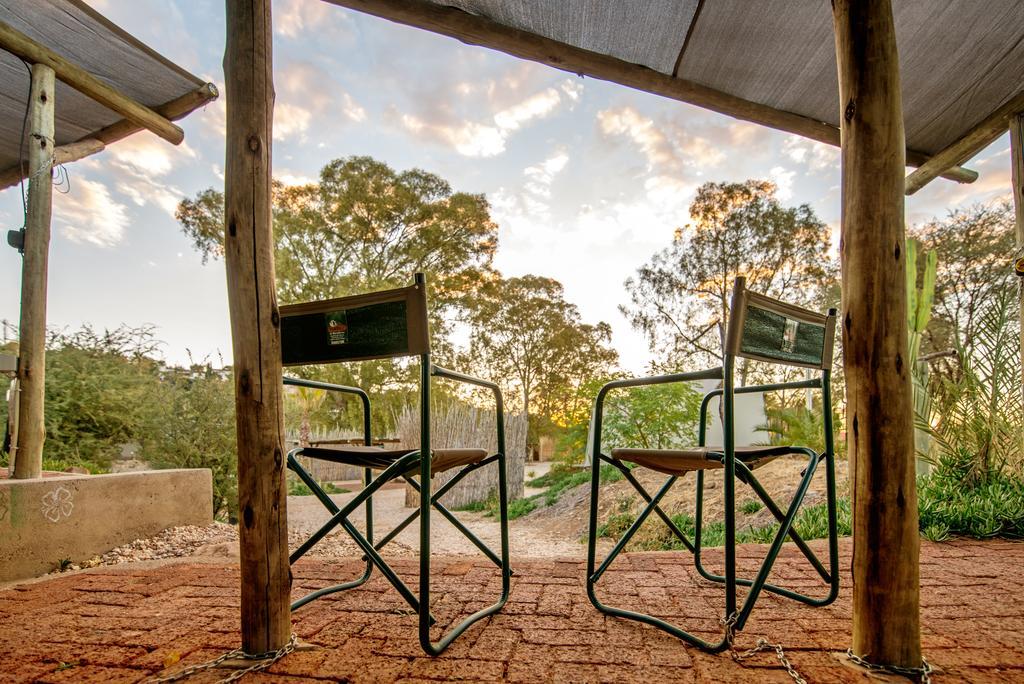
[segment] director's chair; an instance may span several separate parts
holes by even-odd
[[[830,379],[836,310],[822,315],[746,290],[743,276],[735,280],[721,367],[708,370],[610,382],[600,389],[594,406],[588,450],[592,471],[588,548],[587,593],[594,607],[608,614],[649,624],[707,651],[718,652],[731,647],[734,633],[743,628],[762,590],[817,607],[833,603],[839,591],[834,452],[831,410]],[[697,571],[705,579],[725,585],[724,637],[714,644],[654,616],[606,605],[597,597],[596,586],[606,570],[653,512],[694,556]],[[701,404],[697,447],[678,449],[613,448],[608,456],[600,450],[604,399],[610,391],[638,386],[719,379],[724,386],[706,394]],[[735,395],[817,387],[822,393],[825,451],[820,453],[806,446],[735,446]],[[596,563],[597,519],[601,463],[613,465],[638,492],[647,505],[598,567]],[[755,578],[737,577],[735,491],[737,479],[751,487],[780,525]],[[715,575],[701,564],[704,472],[713,469],[724,469],[725,575]],[[829,562],[828,570],[792,526],[818,466],[824,461],[826,472]],[[787,537],[793,541],[826,585],[827,593],[819,599],[766,581]],[[808,458],[796,491],[785,510],[776,505],[752,471],[779,457],[788,455]],[[821,377],[808,380],[735,388],[734,383],[735,360],[739,357],[777,364],[818,369]],[[696,510],[694,539],[692,543],[660,506],[660,502],[680,477],[691,471],[696,472]],[[721,396],[723,405],[723,447],[706,447],[707,413],[711,399]],[[654,470],[670,476],[653,496],[645,490],[626,463]],[[736,585],[749,588],[741,607],[737,606]]]
[[[473,623],[502,609],[509,595],[511,570],[509,564],[506,455],[503,398],[495,384],[431,364],[427,319],[426,284],[423,274],[416,274],[413,286],[336,299],[280,307],[283,364],[287,366],[346,362],[419,355],[420,365],[419,395],[421,414],[421,431],[419,448],[401,449],[372,446],[369,397],[363,389],[296,378],[285,378],[283,383],[355,395],[362,401],[364,446],[299,447],[288,452],[287,465],[310,488],[332,517],[289,556],[293,564],[336,527],[346,530],[365,555],[366,569],[357,579],[317,590],[293,602],[292,611],[322,596],[359,586],[368,580],[376,566],[419,616],[419,641],[426,654],[437,655]],[[430,641],[430,627],[435,621],[430,612],[430,522],[432,509],[441,514],[501,569],[502,585],[499,601],[467,617],[437,642]],[[433,376],[490,389],[494,396],[496,412],[497,454],[474,448],[430,449],[430,383]],[[501,547],[499,556],[468,529],[439,500],[470,472],[491,464],[497,464]],[[372,542],[372,495],[388,482],[402,479],[419,492],[420,506],[378,542]],[[337,505],[299,462],[301,456],[364,468],[364,488],[342,508]],[[380,554],[381,549],[418,518],[420,523],[420,580],[418,597],[398,576]],[[430,490],[432,474],[456,468],[461,470],[434,493]],[[360,505],[365,505],[366,533],[360,532],[348,518]]]

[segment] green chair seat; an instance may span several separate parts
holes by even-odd
[[[343,445],[309,447],[302,449],[302,455],[313,458],[337,463],[381,470],[385,469],[407,455],[417,452],[419,449],[392,449],[376,446]],[[489,456],[485,449],[466,448],[432,449],[431,473],[435,474],[450,469],[479,463]],[[418,468],[418,463],[411,467]]]
[[[722,458],[724,453],[722,447],[693,447],[682,449],[660,449],[616,448],[611,451],[612,458],[633,463],[668,475],[683,475],[692,471],[724,468]],[[748,446],[735,448],[735,457],[752,469],[756,469],[781,456],[803,453],[790,446]]]

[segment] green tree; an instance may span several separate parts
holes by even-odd
[[[617,361],[617,353],[609,347],[611,328],[605,323],[590,325],[582,322],[577,307],[565,300],[562,285],[556,280],[534,275],[490,281],[479,293],[470,317],[471,328],[470,354],[474,363],[499,382],[517,392],[527,413],[531,443],[536,443],[538,418],[550,421],[570,413],[574,403],[578,402],[578,389],[596,377],[605,377]]]
[[[664,449],[688,447],[698,444],[698,433],[699,411],[703,396],[691,383],[673,383],[640,387],[614,393],[607,399],[603,424],[604,434],[601,442],[610,446],[626,446],[649,449]]]
[[[414,272],[425,272],[428,278],[432,348],[441,363],[455,354],[448,337],[454,321],[464,315],[468,299],[488,280],[496,277],[492,262],[497,245],[497,226],[491,219],[484,195],[456,192],[439,176],[417,169],[399,172],[369,157],[351,157],[332,161],[322,168],[318,182],[300,186],[273,185],[275,253],[278,292],[282,303],[331,298],[409,285]],[[409,366],[387,362],[364,362],[294,370],[298,375],[316,375],[317,379],[360,386],[378,396],[373,428],[378,435],[393,429],[393,416],[405,402],[412,377]],[[223,255],[223,193],[209,188],[180,203],[176,217],[205,260]],[[331,397],[325,404],[343,423],[359,425],[356,415],[359,407],[343,398]]]
[[[142,458],[157,468],[209,468],[212,474],[214,515],[220,519],[237,520],[237,465],[234,388],[228,371],[217,371],[208,364],[194,364],[189,368],[167,369],[157,390],[149,397],[147,419],[142,435]]]
[[[384,163],[368,157],[351,157],[332,161],[322,168],[318,182],[300,186],[286,186],[276,181],[273,186],[275,251],[277,283],[282,303],[330,298],[408,285],[414,272],[423,271],[430,277],[431,301],[436,314],[459,304],[494,273],[492,263],[497,244],[497,228],[489,214],[489,205],[483,195],[456,192],[439,176],[417,169],[397,172]],[[180,203],[176,216],[204,260],[223,255],[223,193],[209,188]],[[436,318],[435,327],[446,329],[443,320]]]
[[[1009,201],[987,205],[979,204],[953,211],[944,220],[936,220],[910,230],[911,236],[919,240],[925,248],[938,252],[933,315],[925,335],[922,353],[950,351],[962,347],[967,356],[972,356],[979,337],[979,319],[998,290],[1014,287],[1010,259],[1015,247],[1014,213]],[[932,365],[933,369],[946,378],[954,380],[960,377],[961,366],[955,359]]]
[[[619,308],[635,328],[644,334],[661,367],[676,369],[720,360],[732,285],[737,275],[745,275],[750,289],[800,304],[821,306],[835,277],[835,266],[827,256],[830,244],[828,229],[807,204],[784,208],[776,197],[776,185],[766,181],[749,180],[743,183],[707,183],[700,187],[689,209],[692,222],[676,232],[671,246],[657,253],[626,282],[631,302]]]

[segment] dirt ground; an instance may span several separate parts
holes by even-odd
[[[581,539],[587,532],[589,509],[589,485],[583,485],[564,493],[554,506],[536,510],[516,523],[534,525],[557,537],[565,539]],[[754,471],[757,479],[783,510],[795,492],[807,462],[802,458],[784,457],[769,463]],[[599,500],[599,524],[618,512],[638,513],[645,503],[626,480],[619,481],[601,486]],[[662,509],[670,515],[685,513],[693,517],[695,510],[696,474],[690,473],[678,481],[662,501]],[[737,487],[736,500],[738,509],[737,530],[763,527],[776,522],[770,512],[763,508],[751,514],[742,513],[742,505],[749,501],[760,501],[752,489],[742,484]],[[723,471],[708,471],[705,478],[704,513],[706,521],[722,520],[724,513],[722,482]],[[804,500],[804,507],[825,502],[825,467],[820,465]],[[649,494],[654,495],[668,476],[644,468],[633,472]],[[848,490],[847,461],[841,460],[836,463],[837,496],[842,497]],[[664,525],[652,515],[637,536],[639,542],[663,531]]]
[[[577,540],[566,537],[520,518],[510,524],[510,551],[513,556],[548,557],[570,557],[582,555],[584,549]],[[288,514],[291,542],[294,547],[331,517],[318,500],[311,496],[288,497]],[[374,527],[376,538],[381,537],[415,510],[404,506],[404,489],[400,487],[385,487],[374,498]],[[477,555],[480,551],[438,513],[431,518],[431,549],[435,555]],[[457,517],[496,552],[500,549],[500,529],[497,521],[479,512],[459,511]],[[336,556],[353,556],[356,551],[355,545],[344,531],[335,531],[316,547],[311,557]],[[387,555],[413,555],[418,548],[419,526],[417,521],[401,532],[385,549]],[[361,531],[365,524],[365,509],[361,506],[350,518]],[[332,495],[332,499],[341,507],[353,498],[355,493]]]

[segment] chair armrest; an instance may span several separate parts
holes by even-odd
[[[723,379],[723,367],[715,367],[708,369],[690,372],[642,377],[612,381],[602,386],[596,398],[591,418],[585,456],[585,461],[589,463],[599,456],[600,446],[600,430],[603,417],[603,405],[605,397],[610,390],[643,386],[704,380]]]
[[[430,372],[432,376],[449,379],[466,384],[475,385],[492,391],[495,399],[498,436],[498,453],[506,455],[504,423],[504,406],[503,397],[499,386],[495,383],[451,370],[431,363]]]
[[[749,386],[734,388],[734,394],[753,394],[758,393],[762,394],[787,389],[822,388],[822,379],[818,377],[807,380]],[[724,388],[717,388],[706,393],[702,400],[699,416],[698,441],[700,446],[704,446],[707,423],[707,409],[711,399],[717,396],[722,396]]]
[[[287,376],[283,376],[283,385],[297,386],[356,395],[361,399],[363,407],[364,429],[364,441],[367,446],[372,445],[371,425],[370,402],[368,394],[361,388],[298,378]]]

